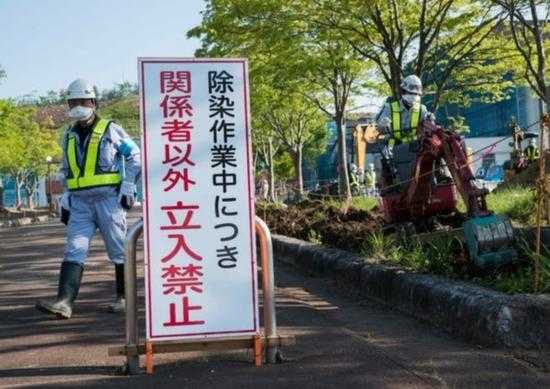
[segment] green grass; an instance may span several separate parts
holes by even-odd
[[[539,275],[539,287],[537,291],[534,290],[534,266],[529,264],[514,271],[509,273],[499,273],[471,280],[483,286],[502,292],[510,294],[525,293],[550,293],[550,258],[544,256],[541,260],[541,269]]]
[[[363,255],[378,258],[386,258],[389,252],[395,247],[396,247],[396,243],[392,237],[385,235],[379,231],[375,231],[366,238],[366,243],[363,247],[362,252]]]
[[[359,210],[366,211],[370,211],[375,208],[378,204],[378,199],[375,197],[371,197],[357,196],[352,198],[351,207]],[[330,199],[328,200],[324,200],[324,203],[328,206],[334,207],[340,209],[344,204],[346,202],[338,199]]]
[[[516,187],[516,188],[507,189],[500,191],[490,193],[487,197],[487,204],[489,209],[495,213],[505,215],[509,217],[514,221],[523,224],[533,223],[536,206],[536,194],[534,190],[527,188]]]
[[[534,280],[534,265],[536,254],[530,249],[525,246],[518,249],[525,262],[483,274],[476,274],[464,268],[465,263],[460,263],[461,242],[455,238],[442,236],[428,242],[421,242],[413,240],[399,242],[393,238],[376,232],[367,238],[365,246],[361,252],[362,255],[398,265],[415,272],[439,275],[455,279],[462,279],[501,292],[509,294],[526,293],[550,293],[550,256],[540,255],[540,263],[539,282],[538,289],[535,289]]]
[[[516,187],[489,193],[486,198],[488,209],[496,214],[507,215],[514,223],[525,224],[534,224],[536,205],[536,193],[532,188]],[[460,212],[466,213],[466,210],[463,202],[460,198],[457,207]]]
[[[550,293],[550,257],[548,248],[541,246],[541,254],[538,256],[539,260],[539,268],[538,287],[535,291],[535,285],[534,281],[535,275],[535,263],[537,258],[537,254],[529,243],[525,241],[517,246],[518,254],[525,259],[525,263],[516,265],[511,270],[498,272],[497,270],[492,274],[477,279],[473,279],[473,281],[493,289],[506,293],[514,294],[517,293]]]
[[[550,256],[540,256],[539,290],[534,289],[534,264],[536,254],[525,244],[518,248],[521,257],[525,259],[525,263],[494,271],[488,274],[476,274],[471,272],[465,264],[460,252],[464,251],[459,240],[448,236],[443,236],[427,242],[409,241],[398,240],[394,237],[386,236],[379,232],[375,232],[366,239],[366,243],[361,252],[365,257],[376,258],[402,266],[412,271],[435,274],[453,278],[466,279],[483,286],[505,293],[513,294],[520,293],[550,293]],[[534,223],[536,206],[536,193],[532,188],[516,187],[490,193],[486,198],[489,210],[497,214],[508,216],[515,224],[528,225]],[[374,206],[375,202],[368,198],[355,198],[360,205],[353,205],[369,210]],[[465,213],[464,204],[460,201],[458,209]]]
[[[366,211],[370,211],[378,205],[378,199],[374,197],[366,197],[360,196],[362,197],[353,197],[352,202],[352,207],[357,209]]]
[[[447,237],[439,237],[429,242],[421,242],[415,239],[405,240],[399,240],[395,237],[386,235],[380,232],[374,232],[366,238],[366,242],[361,252],[362,255],[379,259],[394,263],[413,271],[431,273],[449,276],[455,275],[453,265],[449,259],[455,256],[459,242],[456,239]]]
[[[433,274],[451,278],[464,280],[502,292],[511,294],[520,293],[550,293],[550,256],[540,256],[540,285],[538,290],[534,290],[534,252],[525,245],[518,247],[518,251],[525,262],[488,273],[483,273],[473,267],[464,254],[466,250],[458,239],[450,235],[440,235],[422,243],[416,239],[406,239],[398,235],[387,235],[379,231],[375,231],[366,237],[359,253],[370,260],[398,265],[410,271]],[[532,189],[519,187],[491,193],[487,197],[488,209],[496,213],[507,216],[516,224],[525,225],[532,224],[534,219],[536,195]],[[350,207],[369,212],[377,205],[377,199],[368,197],[354,197]],[[331,245],[331,242],[324,242],[320,233],[313,228],[307,231],[307,238],[314,243]],[[341,209],[344,203],[339,199],[323,200],[324,207]],[[322,221],[326,218],[325,210],[320,210],[309,216],[313,222]],[[462,205],[462,211],[466,211]]]

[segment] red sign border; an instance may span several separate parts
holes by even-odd
[[[143,58],[138,58],[140,113],[141,128],[142,164],[145,174],[142,175],[145,189],[144,226],[147,241],[150,241],[149,226],[148,222],[149,216],[148,198],[147,151],[145,100],[144,65],[150,63],[238,63],[242,65],[243,73],[245,126],[246,130],[247,149],[248,199],[249,204],[250,240],[250,250],[252,281],[252,294],[254,325],[254,329],[197,333],[186,333],[166,335],[154,335],[152,329],[152,313],[150,275],[150,266],[151,262],[149,245],[145,244],[146,250],[145,254],[147,276],[147,295],[148,309],[146,317],[147,327],[146,339],[158,339],[180,337],[195,337],[215,335],[258,333],[259,328],[256,306],[256,263],[255,240],[255,226],[254,221],[255,213],[254,200],[251,190],[251,142],[249,112],[248,79],[248,61],[244,59],[215,59],[205,58],[201,59],[191,58]]]

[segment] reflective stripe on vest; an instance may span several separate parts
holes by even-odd
[[[391,108],[391,118],[393,137],[390,141],[391,146],[396,142],[409,143],[416,139],[416,129],[418,126],[420,119],[420,105],[418,104],[414,105],[411,109],[411,117],[410,128],[406,131],[401,129],[401,107],[399,101],[393,101],[390,106]]]
[[[84,171],[83,175],[77,160],[77,145],[76,138],[74,134],[69,135],[65,151],[66,153],[69,170],[69,175],[67,178],[67,189],[74,190],[85,189],[102,186],[114,186],[120,184],[121,180],[119,173],[100,173],[97,165],[99,160],[99,150],[100,142],[110,122],[101,118],[94,127],[90,135],[90,139],[86,147],[84,161]]]

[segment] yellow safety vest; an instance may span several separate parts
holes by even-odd
[[[365,175],[365,183],[366,187],[370,189],[375,187],[375,172],[373,171],[367,171]]]
[[[100,119],[93,128],[88,144],[87,144],[83,160],[84,168],[83,172],[77,161],[77,143],[75,134],[69,133],[68,139],[65,152],[69,169],[69,174],[67,178],[67,188],[71,191],[103,186],[115,186],[120,184],[121,180],[120,176],[118,172],[100,173],[98,167],[100,142],[111,121]]]
[[[412,107],[410,127],[407,132],[407,130],[401,128],[401,117],[400,113],[401,109],[400,102],[398,101],[393,101],[391,104],[391,118],[393,137],[390,141],[391,146],[395,143],[410,143],[416,139],[416,129],[420,120],[420,105],[416,104]]]
[[[529,161],[533,161],[539,157],[538,149],[536,147],[532,146],[528,146],[525,150],[526,156],[528,160]]]

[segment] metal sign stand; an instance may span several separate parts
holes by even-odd
[[[295,344],[294,336],[281,336],[277,334],[277,326],[276,322],[273,251],[270,231],[264,221],[256,217],[255,228],[260,248],[260,257],[263,294],[263,308],[264,330],[262,336],[202,339],[182,342],[182,341],[153,343],[149,341],[140,344],[137,320],[137,281],[136,260],[137,242],[143,231],[143,220],[141,219],[129,228],[125,245],[126,260],[125,266],[126,329],[126,345],[109,347],[108,356],[126,356],[126,373],[132,375],[140,373],[139,360],[139,355],[145,355],[146,374],[153,374],[153,354],[192,351],[254,349],[254,366],[262,366],[262,353],[265,348],[266,363],[275,363],[282,360],[280,346]]]

